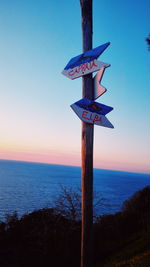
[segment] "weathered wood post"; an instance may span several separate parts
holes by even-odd
[[[93,143],[94,125],[82,122],[82,226],[81,249],[81,267],[93,267]],[[83,52],[87,51],[92,49],[92,0],[80,0],[81,7],[82,21],[82,30],[83,48]],[[82,96],[87,98],[93,100],[93,85],[92,74],[89,74],[82,77]]]
[[[83,50],[83,53],[79,55],[72,58],[68,63],[62,72],[65,76],[71,79],[75,79],[82,76],[82,99],[78,101],[70,106],[82,121],[82,224],[81,247],[81,267],[93,267],[94,262],[93,255],[93,148],[94,124],[110,128],[115,128],[110,122],[105,115],[114,109],[113,108],[93,101],[99,97],[106,92],[106,88],[100,84],[105,68],[109,67],[111,65],[106,63],[97,61],[97,59],[110,44],[110,41],[93,49],[92,48],[92,28],[93,24],[92,19],[92,0],[80,0],[81,7],[82,21]],[[94,78],[93,78],[91,73],[97,71],[98,72]]]

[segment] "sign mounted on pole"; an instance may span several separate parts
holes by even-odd
[[[65,76],[71,79],[74,79],[83,76],[101,69],[101,67],[108,67],[109,65],[109,64],[101,62],[99,62],[96,60],[104,51],[109,45],[110,44],[109,42],[90,50],[86,51],[86,52],[75,57],[70,60],[62,72]]]
[[[94,124],[110,128],[115,128],[105,116],[108,113],[113,110],[113,108],[109,106],[104,105],[93,101],[86,98],[84,98],[80,100],[71,105],[71,107],[77,115],[81,120],[87,123]]]
[[[94,100],[95,100],[107,91],[107,89],[100,84],[101,80],[102,80],[103,74],[105,70],[105,68],[111,66],[109,65],[107,66],[105,66],[100,69],[93,79],[94,81]]]
[[[73,80],[74,79],[78,78],[84,75],[86,75],[93,72],[97,71],[104,67],[108,67],[109,65],[109,64],[97,61],[98,60],[92,60],[94,61],[87,62],[73,68],[65,69],[62,71],[62,75],[63,74],[67,77]]]

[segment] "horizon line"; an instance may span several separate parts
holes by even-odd
[[[59,163],[55,163],[43,162],[38,161],[24,160],[10,159],[0,158],[0,161],[10,161],[15,162],[30,163],[36,164],[51,165],[62,166],[71,167],[75,167],[82,168],[82,166],[80,165],[75,165],[67,164],[69,165]],[[93,167],[93,171],[95,169],[107,171],[112,171],[121,172],[130,173],[139,174],[150,175],[150,172],[142,172],[141,170],[141,172],[129,170],[111,169],[107,168],[108,169],[104,168]]]

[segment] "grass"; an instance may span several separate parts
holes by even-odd
[[[124,247],[117,253],[111,257],[106,261],[102,264],[101,264],[96,267],[150,267],[150,230],[149,232],[142,234],[127,241]]]

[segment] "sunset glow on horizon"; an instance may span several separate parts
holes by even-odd
[[[33,152],[29,151],[19,151],[9,150],[11,149],[0,152],[0,159],[5,160],[9,160],[22,161],[39,163],[50,164],[64,165],[81,167],[81,157],[80,153],[74,153],[76,154],[71,153],[56,151],[38,151]],[[94,164],[94,168],[103,169],[116,170],[121,171],[134,172],[145,173],[149,173],[149,164],[146,165],[146,163],[142,161],[141,165],[138,165],[136,160],[130,164],[127,160],[126,162],[120,159],[112,161],[112,159],[108,157],[104,158],[101,158],[95,159]]]

